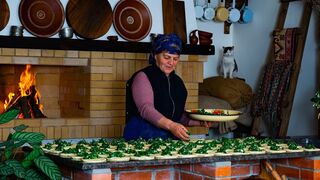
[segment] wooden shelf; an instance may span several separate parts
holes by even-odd
[[[151,49],[151,42],[125,42],[121,41],[113,42],[105,40],[94,40],[72,39],[49,38],[29,37],[22,37],[4,36],[0,36],[0,48],[17,48],[40,49],[70,50],[96,51],[117,52],[126,52],[145,53],[149,53]],[[214,55],[215,49],[213,45],[196,45],[184,44],[182,54],[207,55]]]

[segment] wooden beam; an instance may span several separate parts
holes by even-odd
[[[302,34],[298,35],[296,39],[297,39],[296,51],[295,54],[293,68],[291,73],[289,85],[288,90],[283,100],[283,105],[281,108],[281,119],[280,117],[281,123],[279,131],[279,137],[284,137],[287,135],[287,131],[291,113],[294,98],[298,79],[299,74],[305,45],[309,24],[312,11],[312,5],[309,3],[305,3],[303,13],[302,19],[301,20],[300,27],[302,30]]]
[[[276,24],[275,29],[283,29],[284,25],[288,10],[289,6],[289,3],[287,2],[283,3],[281,3],[278,13],[278,16]],[[260,131],[260,126],[262,119],[260,118],[255,118],[252,125],[252,132],[250,132],[254,135],[259,135]],[[269,48],[269,52],[266,59],[268,64],[274,60],[274,54],[273,45],[272,42]]]
[[[162,0],[162,7],[163,19],[163,23],[164,33],[173,33],[174,31],[174,0]]]

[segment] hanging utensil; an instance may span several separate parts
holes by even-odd
[[[232,3],[232,5],[229,9],[229,13],[228,22],[230,23],[234,23],[239,21],[240,17],[240,12],[235,6],[235,0],[233,0]]]
[[[246,0],[243,6],[240,11],[241,15],[239,21],[239,23],[245,24],[251,22],[253,18],[253,12],[248,6],[248,0]]]
[[[195,10],[195,15],[196,19],[197,19],[201,20],[203,16],[204,10],[204,8],[197,3],[199,3],[198,0],[196,0],[195,3],[196,4],[194,8]]]
[[[229,11],[225,8],[225,4],[224,0],[220,0],[218,7],[216,8],[215,17],[215,21],[222,22],[226,21],[227,19],[228,21]]]
[[[210,0],[208,0],[207,3],[207,7],[204,8],[203,18],[206,20],[213,20],[213,19],[215,16],[215,12],[213,8],[211,6]]]

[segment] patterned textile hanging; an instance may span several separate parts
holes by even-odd
[[[257,121],[262,120],[267,126],[268,130],[268,134],[273,137],[278,136],[279,128],[281,123],[280,114],[284,95],[288,88],[290,80],[290,75],[293,65],[293,60],[295,49],[295,42],[296,28],[291,28],[289,29],[284,29],[280,31],[276,31],[274,34],[274,60],[266,65],[261,84],[252,104],[251,113],[252,111],[253,121]]]

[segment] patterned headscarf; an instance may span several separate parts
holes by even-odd
[[[163,34],[157,35],[153,41],[152,46],[152,52],[150,53],[149,60],[149,64],[154,64],[155,62],[155,55],[164,51],[166,51],[171,54],[178,54],[180,55],[182,48],[182,42],[179,36],[173,33],[171,34]]]

